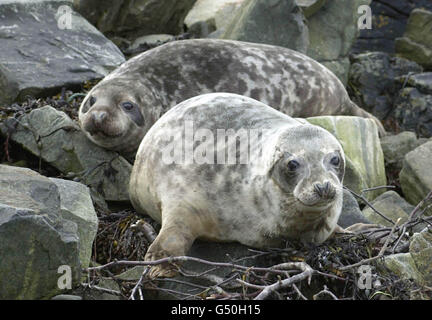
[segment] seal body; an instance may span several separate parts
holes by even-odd
[[[226,40],[204,39],[171,42],[143,53],[129,60],[106,77],[91,90],[83,101],[79,111],[80,125],[89,138],[98,145],[124,153],[136,151],[144,135],[157,119],[168,110],[184,100],[202,94],[214,92],[224,92],[240,94],[256,99],[288,115],[295,117],[304,117],[324,115],[350,115],[374,118],[381,127],[380,121],[354,104],[350,99],[344,87],[337,77],[324,66],[303,54],[286,48],[268,45]]]
[[[342,206],[342,183],[345,166],[345,159],[342,147],[332,134],[319,127],[298,121],[254,99],[230,93],[214,93],[194,97],[179,104],[162,116],[147,133],[139,147],[130,180],[130,196],[132,204],[139,213],[146,213],[161,223],[161,231],[146,255],[146,260],[155,260],[163,257],[184,255],[196,238],[218,241],[237,241],[248,246],[259,247],[279,245],[286,238],[297,239],[307,242],[322,243],[335,231]],[[167,276],[172,275],[167,268],[153,267],[153,276]]]

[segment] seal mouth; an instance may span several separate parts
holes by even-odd
[[[104,138],[108,138],[112,139],[120,137],[124,135],[122,133],[116,134],[108,134],[102,131],[94,131],[92,132],[88,131],[89,135],[93,138],[99,138],[97,137],[104,139]]]
[[[298,197],[296,202],[297,206],[301,211],[310,212],[320,212],[328,210],[332,205],[334,203],[331,201],[323,201],[320,199],[317,201],[313,203],[305,203],[301,201]]]

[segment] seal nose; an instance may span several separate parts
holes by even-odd
[[[321,198],[326,199],[331,199],[333,198],[335,194],[334,189],[329,181],[325,181],[323,184],[319,183],[315,183],[314,185],[314,189],[315,191]]]
[[[91,115],[92,120],[95,125],[98,126],[102,124],[106,118],[107,116],[107,112],[105,111],[93,111]]]

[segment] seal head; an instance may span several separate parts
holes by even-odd
[[[298,239],[308,242],[320,243],[326,240],[334,230],[341,211],[343,192],[342,185],[345,169],[345,159],[343,150],[336,138],[324,129],[314,126],[300,126],[286,132],[280,136],[276,151],[276,160],[269,174],[271,178],[281,191],[281,213],[289,211],[291,220],[286,230],[280,230],[281,235],[290,238]]]
[[[104,82],[102,85],[95,86],[87,95],[83,101],[79,110],[79,121],[81,127],[89,139],[96,144],[107,149],[118,151],[124,154],[132,154],[137,148],[145,133],[154,121],[154,117],[147,107],[150,104],[154,103],[154,97],[146,90],[139,91],[133,86],[134,82],[130,80],[122,80],[117,79]]]

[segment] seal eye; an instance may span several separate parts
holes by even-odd
[[[291,171],[295,171],[296,170],[300,167],[300,163],[299,162],[295,160],[290,160],[292,161],[289,161],[287,165],[289,170]]]
[[[130,102],[124,102],[120,105],[127,111],[129,111],[133,109],[134,108],[134,104]]]
[[[91,96],[89,100],[90,107],[91,106],[93,106],[96,101],[96,98],[93,96]]]
[[[330,163],[334,166],[339,166],[340,162],[340,160],[339,156],[333,156],[330,161]]]

